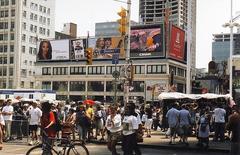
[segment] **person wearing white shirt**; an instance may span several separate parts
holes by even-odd
[[[121,124],[121,115],[119,114],[117,114],[117,108],[116,106],[112,106],[109,108],[110,112],[110,113],[107,118],[105,126],[107,130],[108,136],[108,142],[107,144],[108,148],[112,153],[112,155],[118,155],[118,153],[116,151],[116,145],[120,138],[122,129]]]
[[[214,128],[215,130],[214,141],[218,141],[218,138],[220,138],[220,141],[224,141],[225,126],[225,122],[226,110],[221,107],[223,106],[219,103],[218,107],[214,109],[213,113],[215,114],[213,114],[214,120]]]
[[[29,130],[31,131],[32,135],[32,139],[29,144],[30,145],[32,145],[35,139],[37,144],[38,142],[38,138],[37,134],[38,126],[40,123],[40,119],[42,115],[42,111],[37,107],[37,102],[33,102],[32,107],[29,111],[29,118],[30,116],[29,123]]]
[[[5,136],[6,135],[5,139],[6,138],[5,140],[7,141],[10,140],[11,136],[11,131],[12,119],[14,111],[12,104],[11,106],[12,100],[10,99],[7,100],[7,105],[3,107],[2,112],[3,117],[5,122],[6,132]]]
[[[125,112],[124,117],[122,122],[123,132],[122,148],[124,153],[124,155],[132,155],[134,150],[139,146],[137,146],[137,142],[136,131],[138,130],[139,124],[137,117],[137,115],[135,112],[135,107],[134,103],[128,103],[125,108]],[[141,152],[138,147],[138,152],[135,151],[136,155],[141,155]]]

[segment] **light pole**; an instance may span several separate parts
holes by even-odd
[[[230,19],[229,23],[226,23],[222,26],[225,27],[229,27],[230,29],[230,49],[229,64],[229,93],[231,97],[232,95],[232,61],[233,45],[233,27],[239,27],[239,24],[238,23],[234,23],[234,21],[238,19],[240,16],[240,15],[239,15],[234,18],[233,17],[233,1],[231,0],[231,4]]]

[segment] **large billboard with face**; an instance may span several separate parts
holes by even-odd
[[[69,44],[69,40],[54,40],[50,41],[46,40],[44,40],[37,44],[39,45],[38,48],[37,60],[39,61],[43,61],[60,60],[69,60],[69,50],[70,52]]]
[[[163,26],[161,25],[153,25],[155,26],[136,27],[132,28],[131,32],[130,43],[130,53],[131,57],[161,57],[165,56],[163,40]]]
[[[171,36],[170,41],[169,56],[170,58],[175,59],[180,61],[184,61],[184,53],[185,37],[185,32],[181,29],[176,26],[172,25],[171,28]]]
[[[119,58],[125,58],[125,54],[123,46],[124,46],[124,42],[122,38],[120,37],[107,37],[109,38],[104,37],[100,37],[98,38],[89,38],[88,41],[88,47],[94,48],[93,49],[93,58],[96,59],[112,59],[112,55],[115,53],[119,53]]]

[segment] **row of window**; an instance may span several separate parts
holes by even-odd
[[[0,30],[3,29],[8,29],[8,24],[9,26],[8,22],[0,22]],[[10,25],[10,29],[13,30],[15,28],[15,24],[13,20]]]
[[[31,47],[29,47],[29,54],[31,54],[36,55],[37,53],[37,48]],[[22,53],[26,53],[26,46],[22,46],[22,50],[21,48]]]
[[[64,91],[68,91],[68,89],[69,87],[69,91],[85,91],[86,89],[86,83],[87,85],[87,91],[92,91],[103,92],[104,90],[104,89],[108,92],[113,92],[114,90],[114,83],[111,81],[106,81],[106,83],[103,81],[87,81],[89,82],[81,81],[51,81],[43,81],[42,84],[42,89],[47,89],[54,90],[59,92]],[[131,92],[144,92],[145,86],[144,81],[134,81],[132,87]],[[118,92],[123,92],[124,89],[122,84],[117,84],[117,86],[116,88]]]
[[[8,45],[0,45],[0,53],[7,53],[8,51]],[[10,52],[14,52],[14,45],[10,45]]]
[[[21,69],[21,77],[26,78],[27,77],[27,73],[28,71],[28,76],[31,76],[35,74],[35,72],[31,70],[23,69]]]
[[[68,67],[53,67],[53,72],[51,71],[51,67],[43,67],[42,70],[42,75],[68,75]],[[147,65],[147,74],[166,74],[167,70],[166,69],[166,65]],[[104,66],[88,66],[88,71],[87,73],[90,75],[103,75],[105,74],[105,70]],[[70,67],[70,75],[84,75],[86,74],[86,67],[84,66],[79,66],[81,67],[75,66],[77,67]],[[134,70],[135,74],[144,74],[146,73],[144,65],[134,65],[135,69]],[[115,66],[106,66],[106,74],[111,74],[116,70],[119,71],[121,70],[121,67],[119,66],[118,65],[115,70],[115,68]]]
[[[7,76],[7,67],[0,67],[0,76]],[[13,68],[11,67],[10,66],[8,72],[9,70],[9,76],[13,76]]]
[[[42,27],[39,27],[39,34],[41,34],[49,36],[50,34],[50,30]],[[29,28],[31,32],[36,33],[37,33],[37,26],[32,24],[30,24],[30,28]],[[23,29],[26,30],[27,30],[27,25],[24,21],[23,23]],[[23,41],[27,40],[26,39],[26,35],[24,33],[23,35]]]
[[[8,6],[10,3],[11,1],[11,5],[15,5],[16,4],[16,0],[0,0],[0,6]]]
[[[38,6],[38,4],[31,2],[30,4],[30,8],[33,10],[38,11],[38,10],[43,13],[48,13],[46,14],[50,15],[50,8],[47,8],[41,5]],[[27,6],[27,1],[25,0],[24,3],[25,6]]]
[[[8,60],[7,57],[0,57],[0,64],[8,64]],[[9,64],[13,64],[14,62],[14,57],[12,55],[9,60]]]
[[[15,9],[11,9],[10,14],[9,16],[9,10],[1,10],[0,13],[0,18],[7,17],[12,16],[10,17],[15,17]]]
[[[0,34],[0,41],[8,41],[8,34],[6,33],[4,34]],[[14,40],[14,33],[11,33],[10,36],[10,40]]]

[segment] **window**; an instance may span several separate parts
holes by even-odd
[[[10,40],[14,40],[14,33],[11,33],[10,36]]]
[[[89,66],[88,69],[88,74],[95,74],[93,75],[100,74],[104,74],[104,66]]]
[[[26,47],[24,46],[22,46],[22,53],[25,53]]]
[[[3,17],[8,17],[9,16],[8,11],[9,10],[5,10],[4,14],[5,12],[5,16]]]
[[[115,66],[107,66],[106,70],[106,74],[112,74],[113,72],[114,70],[115,72]],[[118,71],[120,71],[120,66],[117,66],[116,69]]]
[[[11,29],[12,31],[15,27],[15,23],[13,22],[11,22]]]
[[[24,6],[28,5],[27,4],[27,0],[24,0],[23,3]]]
[[[42,75],[51,75],[51,68],[49,67],[43,67],[42,70]]]
[[[13,76],[13,68],[10,67],[9,70],[9,76]]]
[[[38,19],[38,17],[36,13],[34,16],[34,20],[37,21]]]
[[[10,52],[14,52],[14,45],[10,45]]]
[[[10,64],[13,64],[14,62],[14,57],[10,57]]]
[[[42,89],[49,90],[53,89],[51,87],[51,82],[49,81],[43,81],[42,84]]]
[[[25,11],[23,11],[23,17],[27,18],[25,17],[27,17],[27,12]]]
[[[47,14],[51,15],[50,14],[50,8],[47,9]]]
[[[66,81],[53,81],[53,86],[52,90],[59,91],[57,92],[64,91],[68,91],[68,82]]]
[[[14,5],[16,4],[15,0],[11,0],[11,4]]]
[[[15,17],[15,9],[12,9],[11,12],[11,17]]]
[[[85,91],[85,81],[70,81],[70,91]]]
[[[135,68],[135,74],[145,74],[145,66],[143,65],[136,65]]]
[[[53,70],[53,75],[67,75],[68,73],[68,68],[66,67],[54,67]]]
[[[21,69],[21,77],[26,77],[27,75],[27,70],[25,69]]]
[[[21,86],[19,87],[24,88],[24,81],[21,81]]]
[[[104,82],[102,81],[88,81],[88,91],[104,91]]]
[[[23,25],[23,29],[26,30],[26,23],[24,21]]]
[[[32,12],[30,15],[30,19],[33,20],[33,18],[34,14]]]
[[[150,74],[166,74],[166,65],[148,65],[147,68],[147,73]]]
[[[22,41],[26,41],[26,35],[24,33],[22,36]]]
[[[30,82],[30,88],[34,88],[34,82]],[[33,97],[33,93],[32,95],[31,93],[32,96],[31,100]],[[30,97],[29,96],[29,98],[30,98]]]
[[[30,47],[29,48],[29,54],[32,54],[32,49],[34,48]]]
[[[70,75],[85,75],[86,73],[86,67],[70,67]]]

